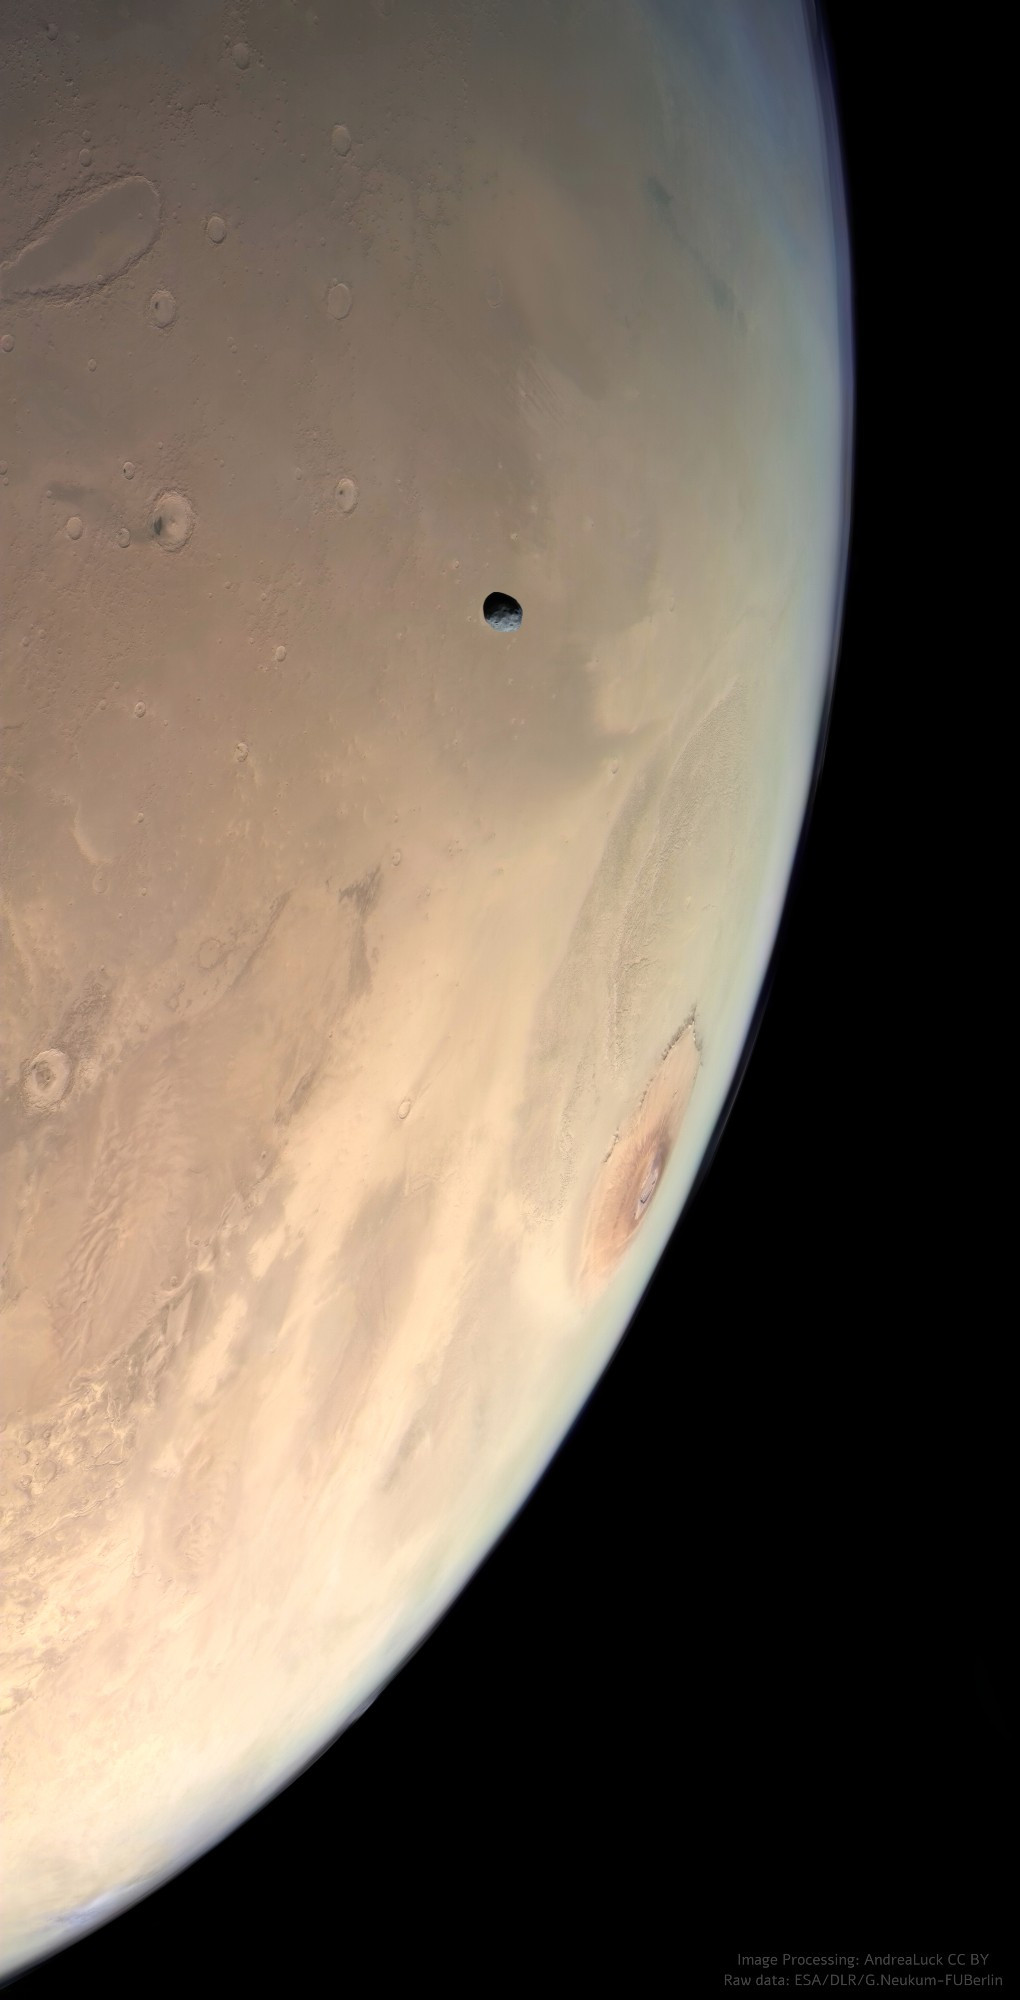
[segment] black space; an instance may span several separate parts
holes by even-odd
[[[960,1289],[954,1240],[972,1228],[958,1173],[940,1189],[941,1107],[958,1087],[950,1023],[930,1035],[911,973],[920,888],[945,854],[905,828],[904,714],[922,666],[890,636],[886,503],[903,521],[880,375],[891,298],[874,249],[888,206],[883,33],[847,5],[830,14],[846,150],[856,269],[858,427],[853,536],[841,661],[825,764],[775,959],[771,996],[742,1086],[712,1162],[618,1355],[529,1504],[437,1631],[367,1714],[286,1793],[175,1883],[21,1981],[26,1996],[91,1985],[115,1995],[152,1978],[168,1988],[398,1989],[410,1980],[461,1990],[717,1994],[740,1953],[984,1953],[1010,1994],[1017,1943],[1007,1939],[1005,1802],[1015,1800],[1015,1673],[1006,1642],[1004,1328],[983,1287]],[[922,1132],[915,1108],[927,1089],[939,1114]]]

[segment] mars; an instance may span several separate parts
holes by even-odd
[[[55,0],[51,21],[15,0],[0,22],[0,509],[2,513],[0,1009],[0,1440],[2,1969],[21,1967],[111,1916],[239,1823],[344,1726],[431,1627],[526,1497],[622,1335],[705,1155],[742,1052],[781,910],[827,713],[846,539],[852,377],[839,151],[815,26],[799,5],[369,0],[334,9]]]

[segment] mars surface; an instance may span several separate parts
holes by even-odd
[[[52,15],[12,0],[0,22],[0,545],[2,568],[0,983],[1,1970],[64,1945],[181,1867],[278,1789],[367,1702],[441,1614],[532,1488],[622,1335],[704,1158],[742,1053],[780,916],[827,714],[846,545],[852,377],[838,140],[816,24],[796,1],[319,0],[52,1]]]

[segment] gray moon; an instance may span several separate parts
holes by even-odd
[[[797,0],[361,0],[318,10],[283,1],[52,0],[52,17],[12,0],[0,26],[0,443],[3,819],[0,1111],[4,1971],[55,1950],[182,1867],[282,1786],[367,1702],[439,1617],[531,1489],[619,1340],[685,1201],[739,1064],[782,908],[827,714],[846,549],[852,367],[839,144],[818,24]]]

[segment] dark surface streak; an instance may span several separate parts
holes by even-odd
[[[683,252],[695,265],[708,287],[718,312],[733,322],[742,333],[746,331],[746,318],[739,306],[732,290],[678,227],[673,210],[673,197],[656,177],[646,177],[645,187],[654,208]]]
[[[363,919],[372,911],[378,899],[382,883],[382,865],[378,865],[363,877],[338,892],[338,903],[350,902]]]

